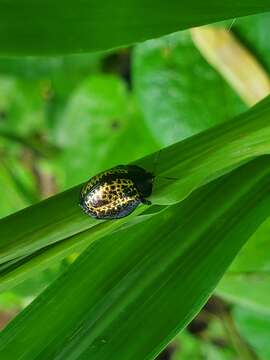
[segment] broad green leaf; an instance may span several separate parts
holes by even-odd
[[[242,304],[258,311],[270,313],[270,298],[269,293],[270,289],[269,285],[270,273],[269,274],[270,266],[269,252],[270,248],[270,236],[269,238],[270,222],[268,218],[251,237],[249,241],[240,252],[221,282],[217,289],[217,293],[226,299],[235,303]]]
[[[230,273],[226,274],[220,283],[216,291],[218,295],[219,295],[227,301],[242,305],[252,310],[268,314],[270,314],[270,274],[261,272],[255,273],[242,273],[244,274]]]
[[[270,210],[269,157],[263,157],[238,169],[228,176],[210,184],[197,191],[181,203],[170,207],[148,221],[107,236],[96,242],[83,253],[68,270],[9,325],[2,333],[0,340],[0,356],[8,360],[20,357],[20,359],[76,359],[111,360],[152,359],[195,315],[207,299],[228,266],[247,239],[269,214]]]
[[[133,53],[133,75],[134,89],[145,118],[156,139],[164,145],[167,145],[185,138],[231,118],[247,108],[225,81],[203,58],[194,45],[189,32],[177,32],[177,33],[158,39],[148,41],[136,46]]]
[[[244,307],[236,306],[233,311],[234,319],[237,327],[240,333],[243,337],[254,349],[260,357],[261,360],[268,360],[270,357],[270,346],[269,342],[270,322],[270,314],[267,315],[253,311],[249,309],[245,309]]]
[[[2,131],[8,131],[17,135],[28,135],[35,131],[41,131],[42,127],[44,127],[44,104],[37,85],[22,81],[10,76],[0,76],[0,112],[2,118],[0,122],[0,135]]]
[[[1,0],[0,5],[0,54],[25,54],[29,55],[38,54],[43,55],[92,51],[107,49],[133,43],[156,37],[190,27],[260,12],[270,11],[270,5],[268,0],[246,0],[245,2],[228,0],[222,4],[212,0],[193,0],[171,1],[170,6],[162,0],[150,0],[146,2],[141,0],[131,0],[127,2],[117,1],[112,4],[111,1],[79,0],[75,2],[71,0],[59,0],[56,5],[54,0],[49,0],[41,2],[21,0],[15,0],[11,3]]]
[[[243,248],[235,260],[230,268],[230,273],[240,273],[245,274],[258,273],[256,274],[262,273],[262,275],[266,272],[270,272],[270,260],[269,256],[270,248],[270,219],[267,219],[258,229],[252,236],[247,244]]]
[[[267,70],[270,71],[270,61],[269,57],[270,45],[268,40],[267,31],[270,25],[270,13],[266,13],[242,18],[235,21],[232,29],[243,43],[245,44]]]
[[[20,142],[23,145],[38,145],[33,149],[45,156],[52,155],[44,152],[46,143],[48,148],[53,139],[52,133],[58,122],[59,115],[65,107],[69,97],[74,88],[90,74],[96,72],[99,68],[100,59],[105,56],[101,54],[79,54],[68,56],[44,58],[36,57],[4,58],[0,57],[0,137],[4,136],[9,140]]]
[[[270,115],[269,98],[241,116],[162,150],[162,151],[137,161],[136,163],[144,168],[155,172],[156,176],[153,193],[151,197],[153,204],[165,205],[177,203],[186,197],[197,188],[230,171],[241,164],[256,156],[269,153],[270,149],[269,139],[270,133],[269,117]],[[78,206],[79,191],[80,185],[29,208],[19,213],[3,219],[0,222],[1,240],[0,244],[1,256],[1,263],[30,254],[39,249],[83,231],[97,225],[101,228],[106,225],[85,215]],[[171,177],[177,180],[162,179],[163,176]],[[145,207],[140,207],[139,212],[145,211]],[[129,217],[123,220],[129,222]]]
[[[87,77],[84,82],[74,91],[58,123],[56,131],[56,141],[62,148],[62,153],[57,163],[63,172],[62,187],[66,188],[82,182],[89,176],[89,173],[95,174],[104,169],[112,167],[119,164],[131,162],[140,157],[157,149],[157,146],[152,138],[150,133],[136,107],[123,82],[118,78],[114,76],[100,76]],[[130,139],[136,139],[136,147]]]

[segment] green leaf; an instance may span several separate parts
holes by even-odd
[[[182,200],[197,188],[230,171],[234,168],[254,157],[263,154],[269,153],[270,149],[269,139],[270,133],[270,125],[269,120],[270,110],[268,98],[246,113],[237,118],[164,149],[160,152],[137,161],[136,163],[146,169],[153,171],[154,167],[156,176],[152,198],[153,204],[165,205],[177,203]],[[31,254],[39,249],[83,231],[98,224],[98,229],[107,228],[102,222],[86,216],[78,206],[79,193],[80,185],[67,191],[0,221],[1,239],[0,246],[1,254],[0,263]],[[168,176],[177,180],[164,179],[162,176]],[[146,207],[139,207],[138,212],[144,211]],[[130,218],[123,218],[123,222],[128,222]]]
[[[239,19],[235,22],[233,26],[233,30],[240,39],[250,50],[267,70],[270,71],[270,61],[269,57],[270,45],[268,39],[266,35],[270,25],[270,13],[265,13],[267,14],[262,14],[246,17]]]
[[[261,360],[268,360],[270,357],[270,346],[269,342],[270,322],[270,314],[266,315],[266,314],[259,313],[243,307],[238,306],[234,308],[233,313],[236,325],[238,329],[241,334],[245,339],[254,349],[260,357]]]
[[[62,187],[66,188],[82,182],[88,177],[90,173],[94,174],[99,172],[103,169],[109,168],[124,163],[128,163],[140,157],[157,149],[157,146],[152,138],[150,133],[134,104],[131,97],[128,93],[124,83],[118,78],[114,76],[93,76],[87,78],[73,93],[61,117],[58,121],[55,138],[57,142],[62,148],[62,153],[57,163],[63,172]],[[138,139],[136,147],[130,139],[134,138]]]
[[[224,80],[203,58],[192,42],[189,32],[179,32],[159,39],[150,40],[135,47],[133,58],[134,89],[145,118],[153,134],[164,146],[185,138],[231,118],[246,109],[246,107]]]
[[[222,280],[217,290],[218,294],[226,299],[235,303],[242,304],[251,309],[268,313],[270,313],[270,303],[269,294],[270,288],[269,284],[270,274],[270,261],[269,257],[270,243],[269,235],[270,225],[270,219],[267,219],[250,238],[248,243],[243,248],[231,266],[229,270]]]
[[[0,122],[0,132],[7,131],[14,133],[17,135],[26,135],[30,134],[34,131],[40,131],[44,125],[44,103],[38,88],[36,84],[29,83],[22,81],[10,76],[0,76],[0,111],[2,114],[2,118]]]
[[[208,23],[270,10],[269,0],[246,0],[245,2],[228,0],[222,4],[212,0],[193,0],[171,1],[170,6],[162,0],[150,0],[146,2],[142,0],[133,0],[126,2],[116,0],[113,4],[109,1],[59,0],[56,5],[54,0],[39,2],[31,0],[16,0],[12,2],[0,1],[0,54],[25,54],[29,55],[38,54],[55,54],[81,52],[100,50],[116,47],[133,43],[156,37],[183,29]]]
[[[220,283],[217,289],[217,294],[226,300],[234,303],[242,305],[254,311],[262,312],[270,315],[270,300],[269,296],[270,290],[270,274],[268,273],[258,272],[260,273],[240,274],[234,273],[230,273],[226,274]]]
[[[139,224],[106,237],[90,246],[65,273],[10,324],[2,333],[0,340],[0,356],[6,359],[46,359],[50,358],[65,359],[76,359],[111,360],[152,359],[172,338],[181,329],[191,320],[207,299],[228,266],[244,243],[270,212],[269,157],[263,157],[236,170],[230,175],[208,185],[193,194],[181,203],[170,207],[143,224]]]
[[[247,244],[246,244],[237,257],[230,268],[230,273],[243,273],[241,274],[248,273],[248,274],[255,273],[262,273],[262,275],[270,271],[270,259],[268,255],[270,251],[270,240],[269,236],[270,230],[270,219],[267,219],[252,236]]]

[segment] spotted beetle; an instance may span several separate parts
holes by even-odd
[[[154,175],[140,167],[135,165],[120,165],[96,175],[83,185],[80,195],[80,202],[79,204],[86,214],[97,219],[116,219],[124,217],[133,212],[140,203],[151,205],[151,202],[145,198],[151,196],[154,177]]]

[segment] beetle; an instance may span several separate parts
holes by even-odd
[[[85,213],[94,218],[99,219],[117,219],[125,217],[134,211],[140,203],[151,205],[151,201],[145,199],[151,195],[152,191],[154,176],[152,173],[136,165],[120,165],[100,173],[93,177],[83,185],[80,194],[80,200],[79,204]]]

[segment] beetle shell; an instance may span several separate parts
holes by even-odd
[[[101,173],[93,177],[82,186],[80,197],[80,205],[86,214],[97,219],[118,219],[126,216],[133,212],[140,203],[151,204],[151,202],[145,199],[152,194],[153,175],[142,168],[134,165],[121,165]]]

